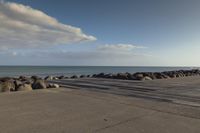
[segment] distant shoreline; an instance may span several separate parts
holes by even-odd
[[[9,76],[1,77],[0,80],[2,79],[9,78],[17,79],[21,77],[25,77],[30,78],[34,76],[36,76],[41,79],[48,80],[52,80],[67,79],[88,78],[103,78],[114,79],[131,80],[149,80],[162,79],[166,79],[182,77],[193,76],[200,76],[200,69],[190,69],[186,70],[177,70],[171,71],[153,72],[139,72],[131,73],[127,72],[109,73],[105,73],[103,72],[95,74],[83,74],[79,75],[75,74],[70,76],[63,74],[58,75],[60,76],[54,75],[48,75],[44,76],[36,75],[29,75],[13,76]]]
[[[149,66],[141,67],[136,67],[138,66],[131,67],[127,66],[123,67],[117,66],[0,66],[0,77],[8,77],[6,76],[13,77],[17,77],[22,75],[27,76],[37,75],[38,76],[44,77],[49,75],[56,76],[64,75],[69,77],[75,75],[79,75],[77,76],[84,75],[91,75],[101,73],[103,72],[108,74],[109,73],[124,73],[129,72],[127,73],[146,72],[157,72],[170,71],[183,70],[187,70],[196,69],[193,67],[163,67],[165,66],[159,67],[147,67]]]

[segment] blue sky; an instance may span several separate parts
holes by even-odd
[[[39,0],[10,0],[1,2],[0,12],[4,15],[1,19],[5,21],[0,27],[0,47],[1,60],[0,65],[78,65],[131,66],[199,66],[200,64],[197,60],[200,56],[199,50],[200,34],[200,0],[111,0],[57,0],[49,0],[46,2]],[[16,23],[20,20],[24,24],[28,24],[34,28],[35,25],[45,31],[39,32],[32,32],[35,34],[30,34],[31,30],[27,31],[18,26],[14,27],[8,26],[8,22]],[[21,9],[27,10],[25,12],[38,11],[43,13],[47,16],[57,20],[59,22],[52,27],[51,23],[52,19],[38,19],[37,12],[34,12],[36,16],[31,16],[31,13],[27,13],[25,18],[21,16]],[[73,29],[66,29],[64,25],[73,26]],[[10,34],[14,30],[17,36]],[[14,41],[10,38],[14,38],[21,41]],[[53,33],[59,30],[59,33],[54,35]],[[81,31],[80,34],[77,30],[78,27]],[[12,8],[14,3],[16,8]],[[16,14],[11,14],[16,11]],[[31,7],[31,10],[27,7]],[[2,27],[7,27],[3,29]]]

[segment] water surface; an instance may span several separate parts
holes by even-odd
[[[43,76],[50,75],[63,75],[70,76],[75,74],[77,75],[86,74],[95,74],[103,72],[106,73],[110,73],[127,72],[131,73],[140,72],[158,72],[175,70],[186,69],[184,70],[191,69],[193,68],[189,67],[127,67],[109,66],[0,66],[0,77],[9,76],[13,76],[28,75],[26,76],[35,75]]]

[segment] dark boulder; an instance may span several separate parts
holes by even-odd
[[[144,78],[145,76],[149,77],[153,80],[154,79],[156,79],[156,77],[153,72],[147,72],[143,73]]]
[[[128,74],[126,73],[118,73],[117,75],[117,79],[129,80],[128,79]]]
[[[128,80],[136,80],[135,76],[131,75],[133,74],[127,73],[126,72]]]
[[[171,78],[176,78],[176,74],[173,74],[173,73],[168,76]]]
[[[41,80],[41,78],[37,76],[32,76],[31,79],[35,80],[33,81],[40,80]]]
[[[47,87],[47,83],[43,80],[37,80],[32,84],[32,88],[35,89],[46,89]]]
[[[100,73],[95,76],[98,78],[104,78],[105,74],[104,73]]]
[[[155,72],[154,75],[156,78],[157,79],[163,79],[163,75],[161,73],[157,72]]]
[[[105,78],[112,78],[112,74],[110,72],[109,74],[105,74],[104,77]]]
[[[72,79],[77,79],[79,77],[77,75],[73,75],[71,78]]]
[[[171,77],[167,76],[169,75],[161,74],[162,75],[162,79],[169,79]]]
[[[134,76],[136,80],[142,80],[144,77],[143,73],[136,73],[132,75]]]
[[[80,78],[86,78],[88,76],[84,75],[81,75]]]
[[[199,75],[200,74],[200,70],[198,69],[193,69],[192,72],[193,73],[197,75]]]
[[[116,74],[112,74],[112,78],[115,79],[119,78],[118,77],[118,75]]]
[[[93,74],[92,77],[95,78],[96,78],[97,74]]]
[[[177,74],[180,76],[178,77],[184,77],[185,75],[184,76],[184,71],[180,70],[178,72],[177,70]]]
[[[63,76],[56,77],[59,79],[64,79],[66,77],[62,75]]]
[[[18,79],[21,81],[23,81],[27,80],[28,77],[22,76],[21,75]]]
[[[64,79],[69,79],[68,75],[67,77],[66,75]]]

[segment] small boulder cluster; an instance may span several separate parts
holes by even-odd
[[[131,80],[147,80],[164,79],[168,79],[181,77],[194,76],[200,75],[200,71],[199,69],[195,69],[193,70],[183,70],[173,71],[157,72],[140,72],[132,74],[127,72],[127,73],[110,74],[101,73],[99,74],[95,74],[91,77],[96,78],[105,78],[114,79]]]
[[[89,78],[92,76],[88,75],[83,75],[77,76],[79,75],[68,76],[70,77],[66,76],[62,75],[63,76],[48,76],[43,79],[51,81],[52,80],[59,80],[68,79],[72,79],[85,78]]]
[[[0,78],[0,92],[7,92],[24,91],[28,91],[40,89],[55,88],[59,88],[59,85],[55,84],[48,83],[47,80],[41,78],[37,76],[28,77],[22,76],[21,76],[17,78],[12,78],[8,77]]]

